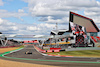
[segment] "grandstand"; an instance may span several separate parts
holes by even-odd
[[[73,12],[70,12],[70,17],[69,22],[70,22],[72,22],[85,27],[86,28],[86,32],[91,34],[89,35],[91,36],[98,36],[99,29],[98,28],[92,19],[89,18],[78,14]],[[69,24],[69,30],[71,30],[70,25],[70,23]]]
[[[100,42],[100,37],[98,35],[99,29],[91,18],[86,17],[73,12],[70,12],[69,25],[69,31],[72,31],[70,26],[70,22],[80,25],[86,28],[86,31],[89,36],[90,34],[90,38],[95,42],[95,44]]]
[[[0,47],[9,47],[20,46],[20,43],[17,41],[12,39],[10,40],[1,40],[0,43]]]
[[[73,43],[78,44],[79,47],[81,43],[83,47],[84,45],[87,46],[86,44],[92,44],[94,45],[89,45],[94,47],[95,45],[94,44],[100,42],[100,37],[98,35],[99,29],[98,28],[92,19],[78,14],[73,12],[69,12],[71,13],[68,15],[70,15],[69,20],[69,30],[68,31],[66,30],[52,30],[50,34],[51,35],[68,35],[73,37],[74,39],[74,40],[69,42],[71,42],[70,45],[71,43],[72,45],[72,41]],[[73,28],[75,33],[73,33],[73,29],[72,31]],[[82,35],[80,35],[81,32]],[[78,33],[78,37],[77,35]]]

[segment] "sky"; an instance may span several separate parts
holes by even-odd
[[[99,29],[100,29],[100,0],[52,0],[54,1],[50,0],[0,0],[0,31],[3,33],[10,33],[17,34],[34,35],[50,35],[51,30],[54,30],[55,28],[56,23],[58,23],[58,29],[67,29],[68,31],[69,16],[69,12],[71,11],[82,15],[90,18],[95,22]]]

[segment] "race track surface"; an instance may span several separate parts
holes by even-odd
[[[11,53],[5,56],[11,57],[22,58],[36,59],[43,60],[51,60],[64,61],[83,61],[96,62],[100,61],[100,58],[83,58],[69,57],[71,58],[67,57],[58,57],[44,56],[35,50],[34,46],[30,45],[27,46],[23,49],[19,51],[12,53]],[[8,57],[8,59],[6,58],[8,60],[18,61],[22,62],[39,64],[51,65],[65,67],[99,67],[100,65],[99,63],[77,63],[63,62],[56,62],[44,61],[40,61],[26,60],[13,59],[9,59]],[[25,54],[25,52],[32,52],[32,54]],[[5,59],[5,58],[1,58],[4,59]]]

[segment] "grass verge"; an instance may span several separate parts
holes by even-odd
[[[15,50],[21,48],[25,47],[23,46],[25,45],[22,45],[18,47],[14,47],[6,48],[0,48],[0,53],[3,53],[9,51]]]
[[[81,50],[79,51],[64,51],[56,53],[52,52],[54,53],[48,53],[46,54],[59,55],[65,55],[78,57],[99,57],[100,59],[100,50]]]

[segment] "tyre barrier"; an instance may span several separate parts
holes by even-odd
[[[56,52],[65,51],[65,49],[61,50],[57,49],[53,50],[45,50],[41,49],[38,47],[34,45],[36,49],[40,52],[44,53],[48,52],[46,53]]]

